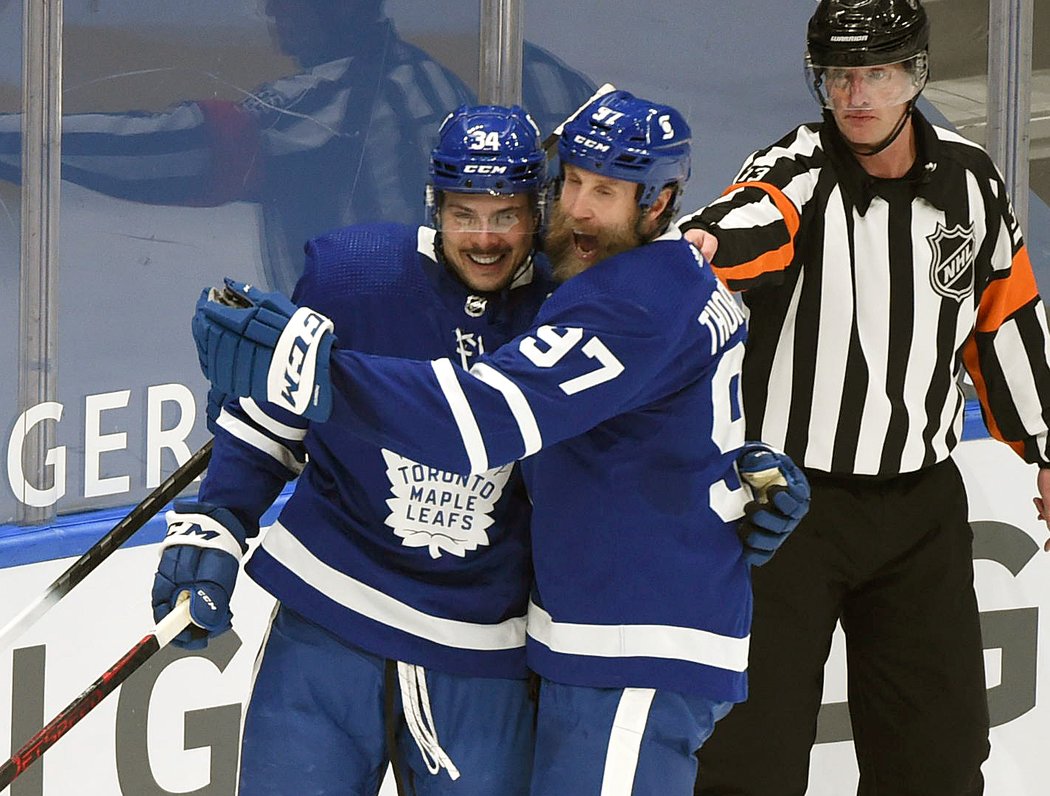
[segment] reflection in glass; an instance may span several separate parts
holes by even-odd
[[[238,99],[204,99],[182,102],[161,112],[67,114],[64,120],[63,178],[105,194],[142,203],[206,207],[237,201],[257,202],[262,212],[264,275],[269,286],[290,291],[300,268],[302,243],[312,235],[344,224],[369,220],[422,222],[422,191],[428,154],[438,124],[449,110],[475,98],[465,82],[418,47],[403,39],[383,10],[383,0],[265,0],[265,11],[276,44],[302,71],[259,86]],[[538,108],[534,114],[541,125],[555,123],[593,91],[590,81],[569,69],[548,54],[530,45],[527,49],[525,96]],[[6,118],[0,128],[0,177],[17,180],[17,164],[13,156],[18,119]]]
[[[193,301],[202,286],[227,274],[290,292],[302,266],[302,243],[315,234],[347,224],[377,220],[422,223],[427,159],[438,125],[452,108],[475,99],[478,11],[448,0],[396,4],[414,36],[409,42],[382,0],[187,0],[178,4],[145,4],[128,0],[66,0],[65,9],[60,273],[59,400],[66,408],[57,429],[70,466],[60,512],[131,502],[149,487],[161,455],[164,475],[175,467],[174,448],[156,452],[160,430],[181,427],[205,393],[187,328]],[[538,48],[527,44],[523,91],[541,126],[552,127],[593,92],[593,82]],[[16,209],[20,171],[21,108],[11,103],[0,106],[0,200]],[[152,399],[162,385],[184,385],[197,393],[188,406]],[[194,450],[204,441],[202,411],[184,443]],[[0,102],[12,70],[0,66]],[[11,97],[20,97],[21,81],[16,73],[10,83]],[[19,7],[0,8],[0,17],[18,19]],[[9,425],[16,411],[13,401],[1,407]],[[18,250],[3,231],[4,251]],[[10,42],[11,28],[0,31],[0,42]]]

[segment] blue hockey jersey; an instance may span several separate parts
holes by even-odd
[[[745,698],[751,603],[749,574],[735,529],[747,498],[733,465],[744,436],[739,390],[745,326],[740,310],[696,250],[674,230],[651,244],[608,258],[558,287],[541,309],[532,328],[497,351],[479,357],[466,372],[447,358],[415,363],[338,348],[333,356],[334,422],[374,442],[450,471],[480,472],[520,459],[533,506],[532,533],[536,585],[528,617],[528,662],[535,671],[557,682],[602,687],[656,687],[735,701]]]
[[[529,558],[528,507],[517,466],[510,462],[466,476],[417,463],[395,445],[373,445],[350,433],[339,417],[313,425],[274,406],[243,399],[227,403],[218,419],[214,454],[198,499],[231,508],[251,529],[288,480],[299,476],[294,492],[246,565],[246,572],[287,606],[349,642],[381,656],[464,675],[524,677],[525,617],[532,574]],[[386,224],[344,228],[308,242],[305,270],[293,298],[330,316],[340,343],[375,354],[418,359],[442,358],[464,368],[527,327],[551,287],[545,263],[534,263],[500,294],[474,295],[436,259],[433,229]]]

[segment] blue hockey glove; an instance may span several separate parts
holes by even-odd
[[[784,542],[808,511],[810,499],[810,487],[804,474],[788,456],[760,442],[747,442],[737,460],[737,468],[742,480],[750,486],[756,498],[745,506],[745,515],[738,527],[738,533],[745,549],[745,560],[753,566],[760,566],[767,562]]]
[[[166,513],[168,532],[162,546],[161,558],[152,589],[153,618],[157,623],[172,610],[183,592],[189,592],[191,624],[172,640],[174,645],[188,649],[202,649],[210,639],[231,628],[232,615],[230,603],[239,568],[240,560],[247,548],[245,528],[229,510],[209,504],[192,501],[175,501],[174,510]]]
[[[331,348],[335,340],[332,321],[307,307],[298,307],[279,292],[265,293],[246,284],[226,279],[224,289],[205,289],[197,303],[192,328],[202,371],[214,388],[232,398],[247,396],[276,405],[310,420],[323,422],[331,413],[332,391],[329,370]]]

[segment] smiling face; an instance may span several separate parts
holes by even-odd
[[[442,249],[447,264],[471,290],[482,292],[499,291],[508,285],[533,248],[535,228],[535,216],[529,194],[499,195],[444,192],[438,214]]]
[[[553,266],[555,279],[564,281],[608,257],[641,245],[652,233],[656,218],[666,206],[671,191],[664,190],[652,207],[642,210],[637,203],[639,184],[608,177],[567,164],[564,168],[564,177],[560,195],[552,210],[545,248]]]

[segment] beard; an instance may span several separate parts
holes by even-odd
[[[594,255],[584,260],[577,255],[577,235],[574,230],[573,223],[556,203],[552,210],[545,241],[544,249],[551,263],[554,279],[559,283],[563,282],[605,259],[614,255],[638,247],[644,240],[638,229],[641,218],[640,209],[632,224],[608,228],[601,228],[590,234],[584,235],[589,251],[593,251]]]

